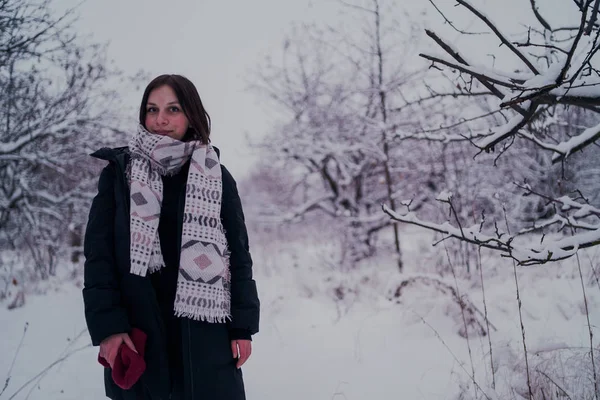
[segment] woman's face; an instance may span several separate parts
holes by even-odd
[[[189,122],[183,110],[175,93],[169,85],[164,85],[154,89],[150,92],[146,106],[146,113],[145,124],[148,131],[154,134],[165,135],[177,140],[182,140],[189,127]]]

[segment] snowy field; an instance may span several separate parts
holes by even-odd
[[[442,280],[484,311],[479,273],[457,279],[435,276],[428,269],[438,256],[430,250],[428,240],[411,232],[404,232],[406,273],[399,275],[392,260],[373,260],[354,271],[327,270],[324,253],[314,242],[294,243],[283,241],[255,245],[253,251],[262,305],[261,331],[254,339],[252,356],[244,368],[248,399],[453,399],[463,390],[473,398],[476,391],[466,386],[473,369],[478,383],[491,399],[519,398],[509,387],[526,388],[522,343],[513,271],[510,261],[484,257],[482,261],[487,308],[492,329],[491,337],[496,378],[496,395],[491,389],[488,336],[477,336],[470,330],[469,341],[457,334],[464,327],[460,309],[450,297],[425,284],[408,285],[397,299],[393,295],[399,284],[408,277],[423,276]],[[10,381],[0,399],[103,399],[102,368],[96,361],[97,348],[92,348],[85,327],[79,280],[61,285],[49,285],[46,295],[27,295],[25,307],[9,311],[4,302],[0,310],[0,378],[3,382],[11,367]],[[572,356],[560,361],[562,369],[571,365],[578,351],[589,353],[589,336],[581,283],[575,259],[560,264],[518,270],[530,368],[539,368],[541,359],[558,359],[553,352],[564,356],[566,350]],[[593,330],[600,322],[600,288],[589,267],[598,261],[597,252],[581,253],[581,262]],[[27,331],[13,366],[13,360],[27,324]],[[547,375],[554,373],[554,367],[547,367]],[[12,397],[26,382],[32,382]],[[472,347],[471,364],[467,343]],[[586,379],[583,366],[580,379]]]

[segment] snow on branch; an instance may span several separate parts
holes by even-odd
[[[432,39],[448,54],[460,64],[454,64],[455,65],[461,65],[464,67],[470,67],[472,62],[467,61],[464,55],[452,45],[444,40],[436,33],[427,29],[425,31],[427,35]],[[477,71],[477,75],[482,78],[478,79],[476,75],[469,74],[467,70],[462,71],[475,78],[494,95],[499,98],[503,98],[507,95],[504,90],[499,88],[487,79],[483,79],[488,71],[487,68],[484,72],[484,68],[480,66],[475,66],[472,70]],[[526,113],[520,106],[516,104],[510,107],[523,115]],[[435,56],[431,56],[421,52],[420,56],[435,61],[430,58],[435,58]],[[503,76],[502,72],[495,71],[496,76]],[[525,81],[525,76],[520,77],[520,79]],[[513,83],[518,83],[518,80],[513,79]],[[469,90],[468,93],[473,93],[473,90]],[[515,75],[512,73],[507,76]],[[528,74],[527,79],[531,77]],[[447,65],[452,68],[453,66]],[[512,87],[515,88],[514,84]]]
[[[480,20],[494,34],[494,43],[498,41],[516,56],[522,67],[509,67],[505,68],[481,66],[469,60],[462,51],[444,40],[442,36],[431,30],[425,30],[427,34],[448,56],[421,53],[421,57],[432,62],[432,66],[440,66],[451,69],[455,73],[457,86],[467,92],[481,91],[469,83],[476,80],[501,101],[497,109],[518,114],[509,118],[509,123],[491,129],[495,134],[487,135],[480,141],[473,141],[470,135],[457,135],[453,132],[453,139],[463,136],[464,140],[469,140],[482,150],[489,151],[500,142],[513,137],[521,137],[531,141],[544,150],[553,152],[553,161],[558,162],[598,140],[600,136],[600,127],[595,124],[587,127],[566,139],[560,139],[551,144],[536,137],[529,129],[529,124],[544,117],[538,112],[541,105],[578,107],[600,115],[600,66],[597,54],[600,49],[600,33],[597,21],[598,16],[597,3],[591,0],[581,1],[579,9],[579,21],[571,31],[567,32],[562,28],[553,28],[542,15],[541,4],[532,0],[530,5],[535,18],[529,28],[526,42],[515,42],[484,10],[484,5],[476,6],[469,0],[457,0],[458,4]],[[430,1],[448,23],[457,29],[435,1]],[[562,26],[571,26],[573,21],[563,21]]]
[[[526,125],[527,119],[520,115],[515,115],[507,124],[491,129],[491,134],[478,142],[477,143],[478,147],[485,149],[489,149],[493,148],[496,144],[519,131],[522,127]]]
[[[304,216],[309,212],[314,210],[319,209],[331,215],[335,215],[335,210],[331,203],[334,199],[334,195],[324,195],[308,201],[296,207],[292,210],[286,213],[282,216],[276,219],[279,222],[291,222],[295,221]]]
[[[507,46],[516,56],[522,60],[533,73],[537,75],[539,74],[538,70],[534,67],[533,63],[528,59],[526,55],[519,51],[511,42],[506,35],[503,34],[496,25],[492,22],[490,18],[481,11],[476,8],[467,1],[465,0],[457,0],[457,3],[463,6],[480,19],[493,31],[503,44]]]
[[[600,124],[592,127],[585,130],[578,135],[573,137],[567,141],[559,143],[556,147],[555,152],[557,153],[553,155],[552,161],[557,162],[571,154],[600,139]]]
[[[521,265],[533,265],[562,260],[574,256],[579,249],[600,245],[600,209],[577,201],[567,196],[556,198],[550,198],[534,191],[527,185],[518,184],[518,187],[525,190],[527,195],[536,195],[548,200],[556,205],[556,214],[544,221],[534,222],[533,226],[512,234],[508,231],[500,231],[498,225],[494,223],[495,233],[483,233],[484,219],[478,225],[463,227],[452,204],[452,194],[445,191],[438,196],[437,200],[450,206],[451,215],[455,220],[457,226],[452,225],[449,221],[442,223],[436,223],[422,220],[408,207],[406,212],[402,213],[391,209],[386,205],[382,206],[383,210],[392,220],[418,226],[442,234],[442,241],[452,238],[478,246],[500,252],[504,256],[514,259]],[[555,224],[560,224],[559,232],[549,239],[543,233],[537,245],[532,240],[531,233],[539,232]]]

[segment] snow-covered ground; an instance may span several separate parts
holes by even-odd
[[[422,237],[405,232],[405,274],[399,275],[392,260],[374,260],[355,271],[327,271],[322,267],[323,255],[305,243],[271,242],[266,245],[255,244],[256,275],[262,302],[261,332],[253,339],[253,354],[244,369],[248,399],[452,399],[459,393],[474,369],[477,381],[491,398],[514,398],[507,386],[526,388],[521,335],[512,265],[509,261],[484,257],[484,281],[489,319],[496,329],[491,332],[498,395],[492,394],[488,338],[470,335],[469,342],[472,352],[473,368],[470,361],[467,340],[458,334],[463,325],[460,310],[451,298],[425,284],[408,285],[397,299],[392,294],[406,277],[424,276],[439,279],[455,288],[453,277],[433,276],[427,265],[435,261],[421,241]],[[26,323],[28,327],[11,373],[8,386],[0,399],[8,399],[25,383],[66,355],[13,398],[20,399],[103,399],[102,368],[96,361],[97,349],[90,347],[84,320],[80,289],[76,280],[42,295],[28,295],[24,307],[9,312],[4,303],[0,309],[0,379],[2,384],[10,369]],[[562,368],[571,365],[578,349],[589,350],[589,335],[579,273],[574,259],[564,263],[518,270],[530,367],[532,371],[546,355],[568,348],[572,358],[562,362]],[[600,322],[600,287],[589,267],[598,263],[593,250],[581,257],[591,323],[594,331]],[[458,280],[458,290],[483,312],[482,294],[479,274]],[[585,368],[578,371],[566,370],[564,374],[586,373]],[[546,371],[550,377],[554,370],[549,367]],[[466,394],[476,395],[470,387]]]

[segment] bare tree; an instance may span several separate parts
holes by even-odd
[[[73,9],[58,17],[52,16],[50,0],[35,2],[28,0],[1,0],[0,5],[0,90],[3,94],[0,109],[0,239],[1,247],[28,248],[34,258],[38,272],[43,277],[53,273],[58,250],[65,240],[69,224],[80,224],[90,197],[92,168],[85,158],[91,149],[111,141],[118,130],[118,95],[111,89],[121,76],[120,72],[108,67],[104,45],[79,42],[72,26],[77,17]]]
[[[306,200],[295,204],[284,216],[284,220],[292,221],[309,212],[318,211],[344,223],[351,260],[356,261],[374,254],[376,234],[385,229],[393,229],[393,250],[402,271],[400,236],[399,228],[378,210],[381,202],[396,205],[401,188],[415,187],[429,178],[429,174],[421,175],[415,180],[403,179],[413,172],[406,166],[423,152],[414,152],[409,144],[396,140],[395,133],[400,129],[423,124],[427,117],[421,107],[427,100],[419,96],[421,81],[427,72],[424,63],[411,63],[407,55],[416,44],[416,28],[411,24],[399,24],[389,6],[375,0],[359,4],[340,2],[352,29],[312,26],[301,26],[284,44],[281,63],[269,60],[259,68],[254,87],[272,101],[286,117],[262,145],[266,153],[289,170],[296,171],[297,180],[308,186]]]
[[[588,160],[597,160],[597,148],[591,145],[600,138],[600,73],[596,54],[600,46],[600,33],[597,20],[597,1],[584,0],[571,3],[580,16],[576,26],[565,20],[562,26],[552,26],[543,16],[542,4],[533,0],[529,3],[535,20],[522,38],[512,38],[481,8],[466,0],[456,0],[462,9],[476,18],[493,36],[492,44],[502,44],[521,64],[517,68],[505,70],[480,64],[467,49],[459,49],[431,29],[425,32],[445,54],[422,53],[422,57],[453,77],[454,88],[448,93],[430,89],[431,97],[446,98],[460,95],[474,100],[483,96],[501,99],[491,111],[480,115],[459,115],[455,123],[444,126],[437,125],[414,131],[395,132],[398,139],[415,138],[444,142],[467,141],[483,152],[497,151],[500,157],[522,139],[528,143],[517,148],[528,147],[532,156],[549,172],[553,169],[544,160],[562,164],[549,175],[555,181],[568,182],[569,161],[579,166],[587,164],[573,155],[586,149]],[[579,249],[600,244],[600,212],[595,193],[599,185],[586,188],[569,183],[557,189],[538,181],[517,181],[515,195],[535,197],[545,211],[534,217],[528,227],[513,232],[508,221],[493,221],[493,230],[485,232],[485,214],[481,216],[479,223],[467,225],[460,219],[453,200],[457,193],[443,192],[438,199],[449,206],[452,224],[436,224],[419,219],[409,207],[402,211],[384,206],[384,210],[393,220],[419,225],[441,233],[444,238],[452,237],[484,247],[498,250],[522,264],[532,264],[558,260],[572,256]],[[469,34],[453,22],[435,1],[430,0],[445,22],[464,35]],[[531,245],[529,237],[533,231],[539,234],[539,245]],[[546,234],[559,230],[561,234],[547,238]],[[588,164],[588,171],[597,170],[597,161],[593,167]]]

